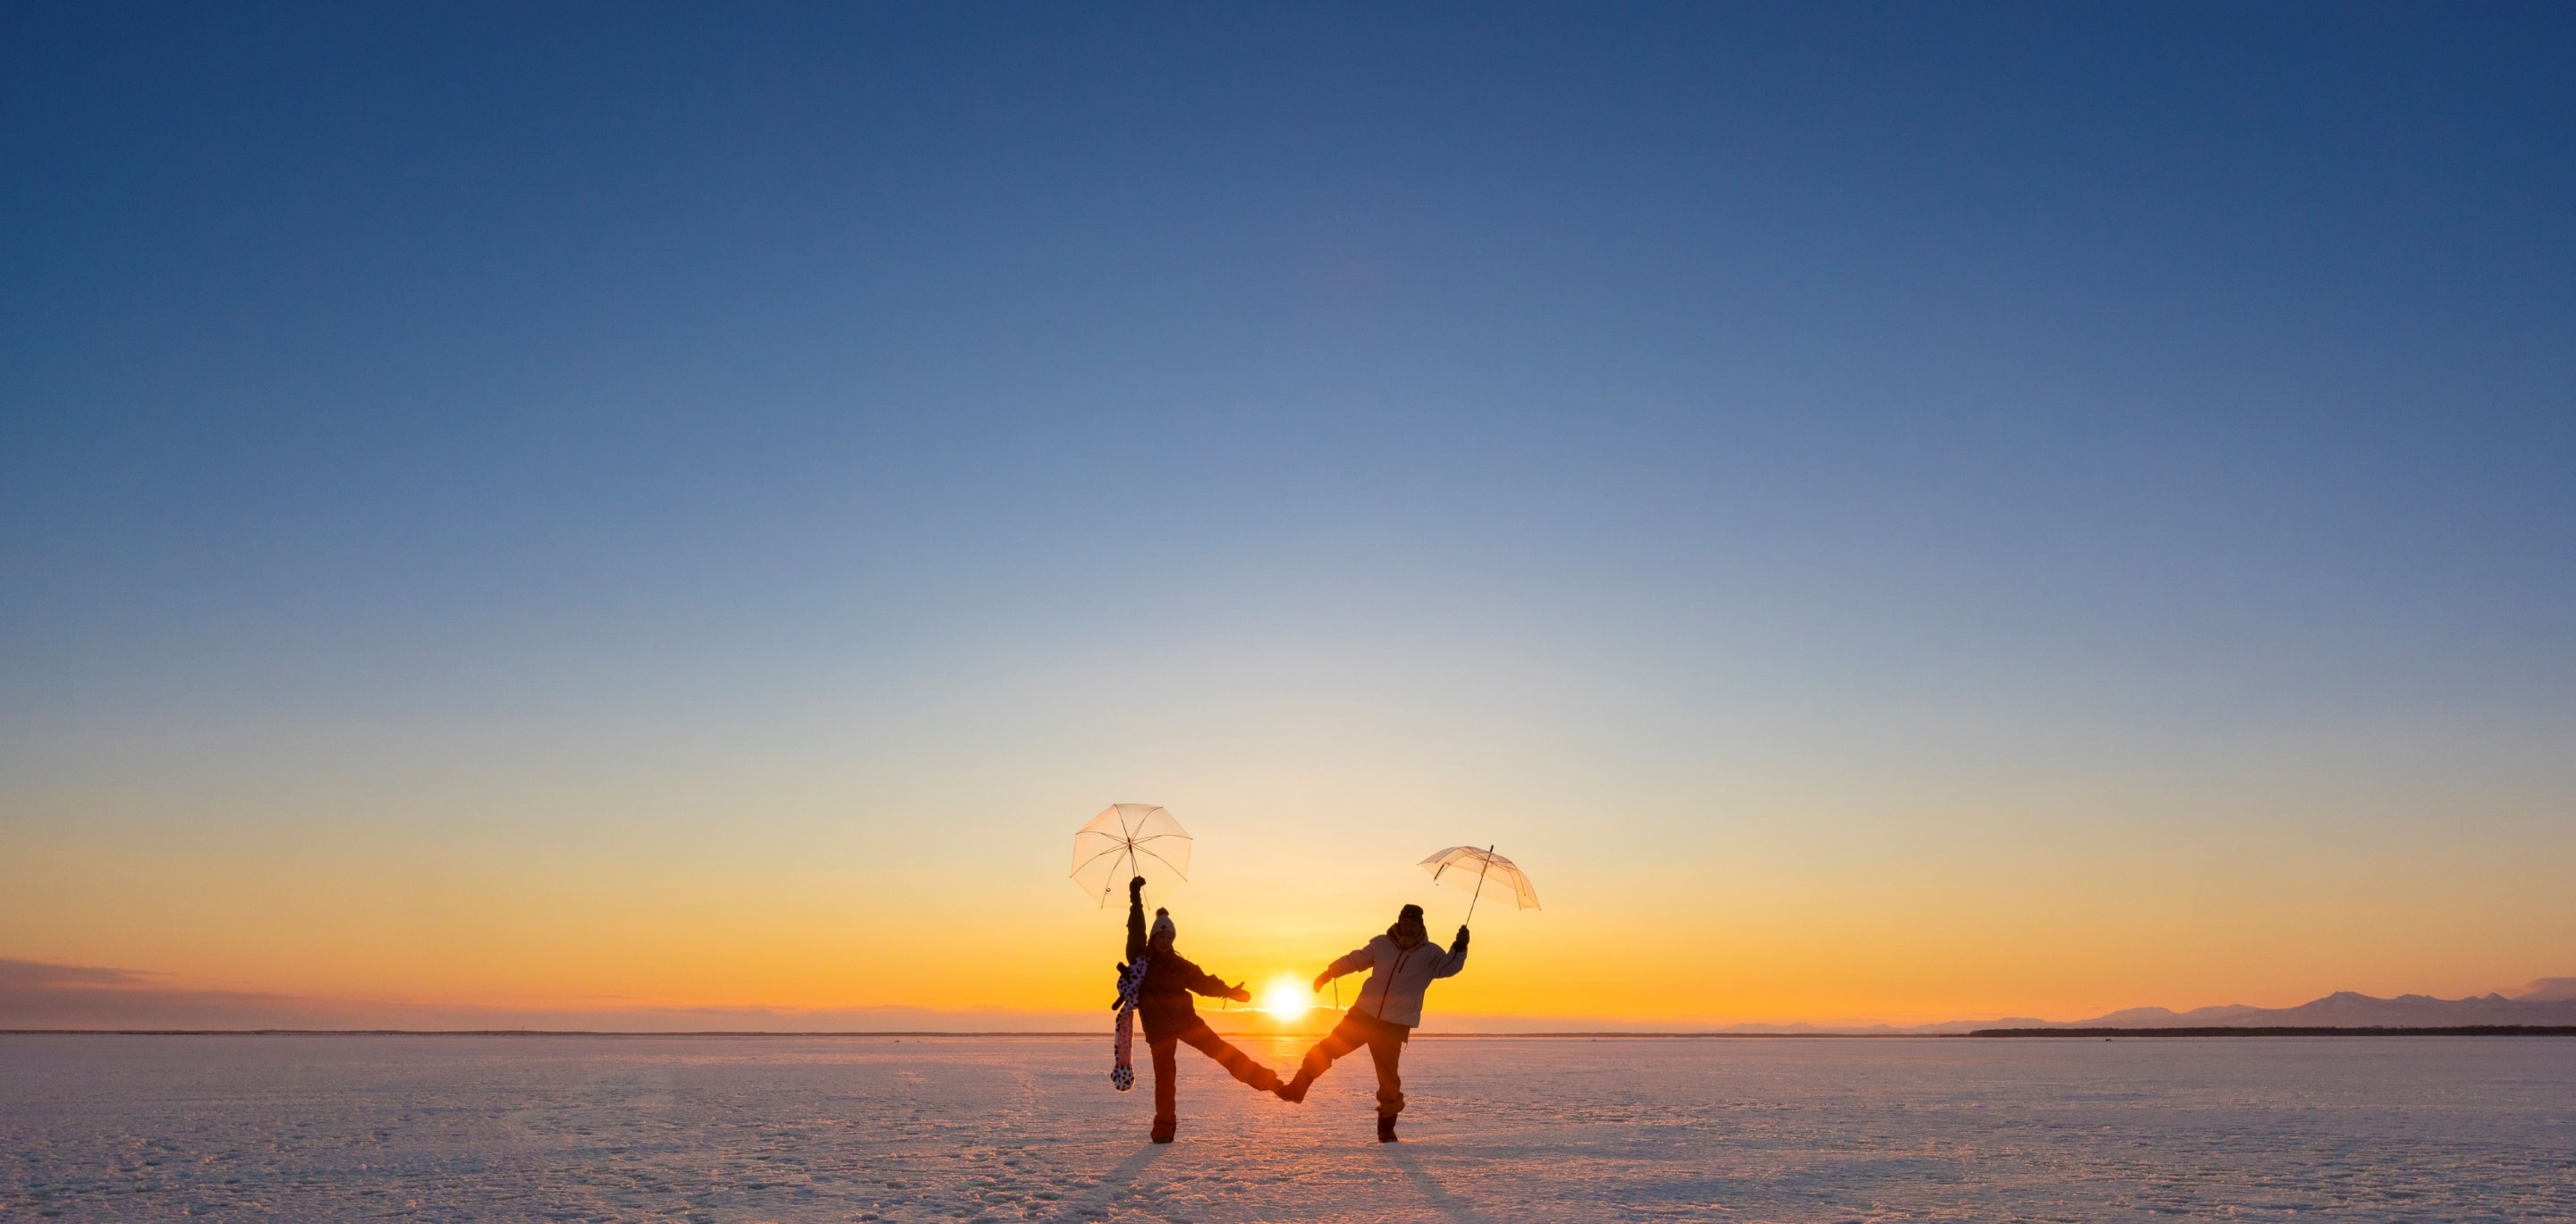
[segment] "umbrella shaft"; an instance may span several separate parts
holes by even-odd
[[[1471,897],[1471,904],[1466,921],[1461,925],[1471,924],[1473,911],[1481,896],[1481,888],[1486,876],[1490,872],[1491,862],[1490,858],[1493,847],[1489,846],[1487,853],[1488,857],[1480,864],[1479,883],[1474,893]]]

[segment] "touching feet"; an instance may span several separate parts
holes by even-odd
[[[1305,1099],[1308,1089],[1314,1080],[1313,1076],[1302,1071],[1292,1079],[1275,1087],[1273,1091],[1280,1099],[1292,1103],[1300,1103]]]

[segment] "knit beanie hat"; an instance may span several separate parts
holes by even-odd
[[[1414,904],[1407,904],[1400,909],[1397,921],[1388,928],[1388,933],[1391,937],[1409,927],[1420,933],[1424,928],[1424,913],[1421,906]]]
[[[1167,909],[1157,908],[1156,917],[1151,929],[1151,938],[1168,942],[1176,937],[1176,927],[1169,915]]]

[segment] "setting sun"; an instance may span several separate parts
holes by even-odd
[[[1265,989],[1261,997],[1260,1009],[1280,1020],[1295,1020],[1311,1009],[1312,991],[1293,979],[1283,977],[1276,980]]]

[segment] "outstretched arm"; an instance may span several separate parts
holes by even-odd
[[[1364,946],[1332,962],[1314,979],[1313,989],[1320,990],[1333,979],[1374,966],[1374,959],[1369,948]]]
[[[1189,982],[1189,989],[1198,994],[1209,997],[1230,999],[1236,1002],[1249,1002],[1251,997],[1249,991],[1240,985],[1230,986],[1214,975],[1201,972]]]
[[[1132,879],[1129,886],[1130,902],[1127,919],[1125,957],[1131,963],[1144,954],[1148,947],[1147,929],[1141,903],[1141,889],[1145,882],[1141,876]]]

